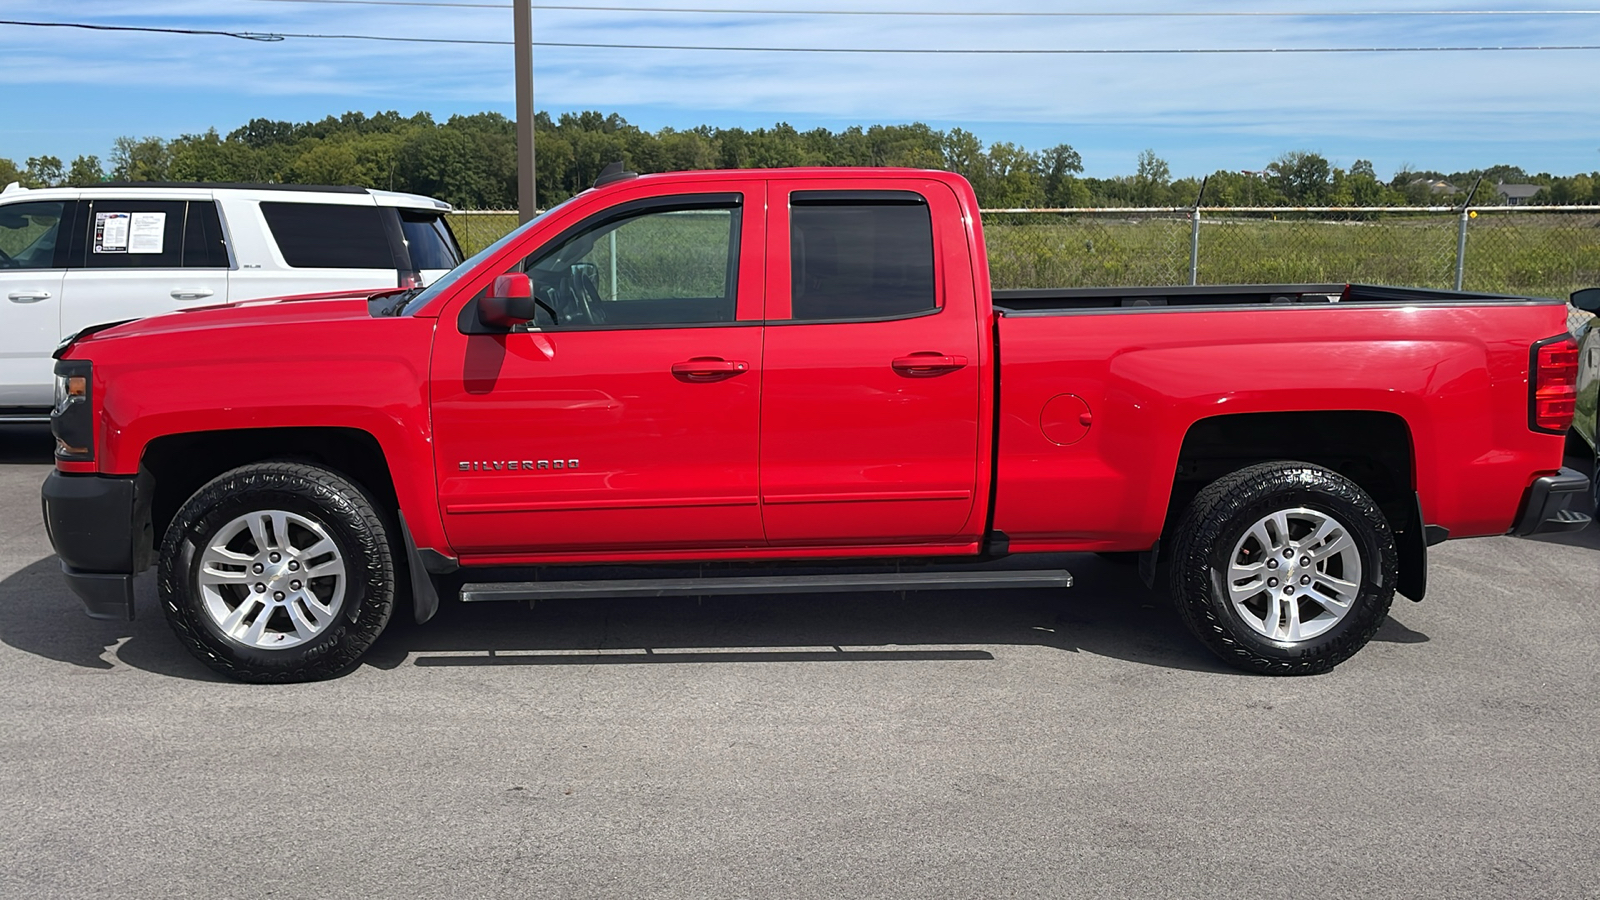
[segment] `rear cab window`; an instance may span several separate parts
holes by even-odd
[[[795,191],[790,197],[791,318],[796,321],[845,321],[880,320],[935,312],[938,306],[934,264],[934,243],[930,210],[924,196],[911,191]]]

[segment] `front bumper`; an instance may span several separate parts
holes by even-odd
[[[1581,530],[1592,522],[1592,512],[1583,509],[1591,500],[1591,486],[1589,478],[1579,471],[1563,467],[1557,474],[1540,477],[1528,488],[1523,501],[1522,510],[1509,534],[1516,536],[1526,536],[1538,533],[1564,532]]]
[[[132,620],[134,613],[132,579],[149,565],[152,546],[149,476],[127,477],[53,472],[48,476],[41,491],[44,522],[70,588],[84,602],[87,614],[93,618]]]

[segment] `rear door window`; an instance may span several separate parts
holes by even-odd
[[[451,269],[461,261],[460,251],[442,216],[435,213],[402,209],[398,211],[403,235],[409,253],[412,269]]]
[[[261,211],[287,265],[297,268],[398,269],[384,221],[383,211],[374,206],[266,201],[260,204]]]
[[[182,265],[186,268],[226,268],[231,264],[215,201],[190,201],[185,223]]]
[[[188,203],[181,200],[106,199],[89,201],[86,205],[85,220],[77,229],[86,232],[86,243],[82,266],[89,269],[178,268],[182,266],[184,226]]]
[[[931,312],[937,308],[931,216],[925,199],[916,193],[896,191],[797,191],[791,195],[791,285],[792,319],[806,321],[875,320]]]

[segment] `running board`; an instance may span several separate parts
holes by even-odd
[[[1064,569],[1006,571],[851,574],[784,576],[638,579],[496,583],[470,583],[463,586],[460,599],[467,602],[500,601],[523,601],[559,598],[607,598],[859,592],[919,590],[955,590],[1064,588],[1072,586],[1072,576]]]

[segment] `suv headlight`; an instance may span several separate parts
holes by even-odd
[[[51,416],[52,430],[57,442],[55,455],[59,459],[69,461],[93,461],[93,412],[91,400],[92,378],[92,362],[85,360],[60,360],[55,365],[55,390],[54,405]]]

